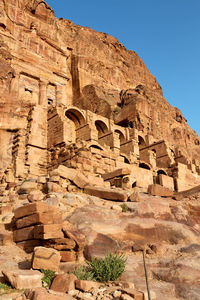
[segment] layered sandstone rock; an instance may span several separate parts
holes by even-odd
[[[83,252],[85,244],[85,239],[83,235],[73,227],[73,225],[68,222],[62,222],[62,216],[61,212],[58,208],[50,206],[48,204],[41,202],[34,203],[18,207],[14,212],[15,218],[13,222],[14,229],[13,238],[17,245],[28,253],[34,252],[33,267],[37,269],[44,268],[45,262],[49,267],[50,270],[55,264],[55,269],[58,269],[60,260],[63,262],[68,262],[83,261]],[[54,261],[54,256],[58,259]],[[53,260],[51,262],[51,255]],[[1,242],[5,244],[5,241]],[[44,247],[37,247],[42,246]]]
[[[80,108],[89,110],[97,114],[114,120],[118,124],[125,126],[130,123],[148,140],[150,135],[156,141],[163,140],[167,141],[177,161],[187,164],[191,168],[199,169],[199,151],[200,139],[190,128],[179,110],[169,105],[162,95],[162,90],[155,78],[147,69],[143,62],[134,51],[127,51],[123,45],[113,37],[104,33],[100,33],[88,28],[77,26],[71,21],[55,18],[53,11],[46,2],[37,0],[27,1],[17,1],[7,0],[0,3],[1,12],[0,21],[0,63],[1,67],[0,80],[1,87],[0,96],[1,101],[0,110],[1,117],[0,132],[0,140],[4,141],[0,154],[1,161],[0,168],[4,171],[10,167],[14,176],[24,177],[30,174],[47,174],[48,163],[46,150],[48,146],[47,127],[47,106],[68,106],[72,104]],[[63,133],[56,129],[54,134],[58,136]],[[11,165],[14,157],[16,161],[14,166]],[[32,157],[36,158],[32,162]]]
[[[152,299],[156,290],[157,299],[176,299],[175,296],[190,299],[200,292],[198,283],[200,276],[195,264],[199,262],[199,210],[200,158],[199,153],[200,139],[190,128],[179,110],[170,106],[162,94],[162,89],[135,52],[129,51],[113,37],[74,24],[70,21],[55,18],[53,11],[46,2],[37,0],[25,1],[4,0],[0,2],[0,195],[2,221],[9,225],[3,214],[11,220],[13,207],[19,207],[14,212],[14,240],[20,247],[30,253],[35,247],[42,246],[44,251],[40,258],[49,253],[60,253],[61,261],[67,262],[84,261],[83,252],[88,259],[94,256],[104,257],[107,252],[122,251],[130,254],[124,277],[142,291],[146,290],[141,255],[141,251],[146,250],[150,272]],[[17,255],[12,254],[11,263],[5,260],[9,246],[13,251],[12,234],[4,229],[1,234],[0,241],[2,245],[1,268],[12,269],[22,262]],[[110,295],[127,299],[136,295],[128,287],[126,292],[115,288]],[[41,292],[33,292],[30,298],[60,299],[60,297]],[[70,222],[62,222],[60,212],[57,208],[60,204],[63,214]],[[100,198],[79,193],[85,188],[89,194],[102,197]],[[57,278],[59,287],[67,278]],[[140,194],[149,190],[155,197]],[[192,261],[190,267],[187,262],[188,258]],[[137,293],[138,300],[144,297]],[[162,198],[157,195],[176,198]],[[121,212],[124,206],[128,212]],[[76,191],[76,195],[66,193]],[[173,191],[187,191],[180,193]],[[27,206],[28,201],[33,203]],[[125,203],[121,201],[132,200]],[[118,200],[117,204],[112,202]]]

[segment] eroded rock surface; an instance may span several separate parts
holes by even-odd
[[[61,292],[70,290],[69,294],[41,289],[16,293],[10,299],[49,299],[53,300],[68,299],[143,299],[143,292],[147,299],[142,252],[145,253],[152,298],[166,300],[187,299],[200,299],[199,249],[200,239],[199,203],[200,197],[200,139],[189,127],[180,110],[171,106],[163,96],[161,87],[139,57],[134,51],[127,51],[123,45],[113,37],[85,27],[78,26],[69,20],[57,19],[52,9],[45,1],[33,0],[0,0],[0,202],[1,206],[0,211],[0,270],[22,272],[31,268],[32,252],[42,248],[40,259],[45,260],[54,253],[58,253],[57,260],[50,265],[49,260],[46,268],[52,268],[59,273],[56,285]],[[86,292],[63,285],[69,277],[61,274],[63,270],[71,270],[75,263],[83,264],[85,258],[89,259],[94,256],[104,257],[106,253],[115,251],[128,255],[126,270],[119,282],[105,288]],[[82,282],[82,290],[87,291],[89,284]],[[38,262],[37,269],[45,266]],[[1,273],[0,281],[5,281]]]

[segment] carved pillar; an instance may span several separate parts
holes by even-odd
[[[40,87],[39,96],[39,105],[44,106],[42,107],[47,107],[48,102],[47,99],[47,83],[48,85],[47,81],[45,81],[41,80],[40,82],[39,89]]]
[[[19,85],[20,73],[19,71],[15,71],[15,77],[12,79],[10,87],[10,93],[14,94],[17,98],[19,94]]]

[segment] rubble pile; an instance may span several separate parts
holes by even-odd
[[[61,261],[65,262],[74,261],[78,260],[81,255],[82,255],[84,246],[84,238],[74,229],[72,225],[67,222],[62,222],[62,215],[59,209],[42,202],[37,202],[39,203],[34,203],[25,205],[18,208],[14,210],[13,233],[13,240],[17,245],[28,253],[33,252],[34,248],[38,246],[42,246],[48,248],[52,248],[58,251],[61,257]]]

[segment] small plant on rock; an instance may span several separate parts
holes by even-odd
[[[128,207],[126,203],[124,203],[121,205],[122,211],[123,212],[127,212],[128,211]]]
[[[0,295],[2,295],[10,292],[12,289],[11,285],[10,285],[7,283],[0,283]]]
[[[88,266],[82,266],[79,268],[74,270],[74,275],[80,280],[87,280],[91,281],[89,280],[95,281],[94,275],[92,271]]]
[[[98,258],[92,258],[91,262],[87,261],[88,266],[86,267],[78,268],[80,269],[74,271],[74,273],[77,277],[78,279],[87,280],[92,280],[100,282],[103,282],[114,281],[119,278],[122,274],[124,272],[127,258],[123,255],[113,254],[114,253],[109,253],[104,259]]]
[[[3,223],[6,219],[6,216],[2,217],[2,221]]]
[[[51,285],[53,281],[56,276],[55,272],[54,271],[41,269],[40,272],[44,274],[44,277],[42,279],[42,286],[46,288],[49,288]]]

